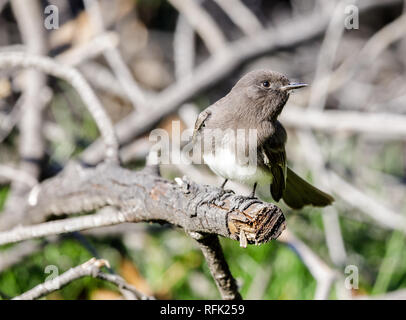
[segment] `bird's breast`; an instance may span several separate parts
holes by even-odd
[[[214,152],[208,153],[204,153],[203,156],[204,161],[214,173],[224,178],[250,184],[258,183],[259,185],[270,184],[272,181],[272,175],[269,173],[261,169],[257,164],[256,159],[250,158],[246,158],[242,159],[238,157],[234,151],[223,147],[217,147]]]

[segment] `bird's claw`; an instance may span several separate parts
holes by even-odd
[[[224,200],[231,195],[229,194],[235,192],[231,190],[220,189],[219,191],[212,193],[207,197],[203,199],[196,205],[194,213],[192,216],[193,217],[197,216],[197,208],[201,206],[201,205],[208,204],[208,205],[212,204],[216,204],[216,200],[220,202],[220,205],[224,205]]]
[[[246,197],[244,196],[235,196],[233,199],[233,204],[230,208],[228,212],[231,212],[237,209],[239,209],[242,211],[246,210],[248,208],[253,204],[255,203],[259,203],[260,201],[257,197],[253,196]],[[240,208],[242,204],[243,204],[245,203],[244,207]]]
[[[229,209],[228,213],[232,212],[240,207],[242,203],[246,200],[246,197],[245,197],[238,195],[234,197],[233,198],[233,203]]]

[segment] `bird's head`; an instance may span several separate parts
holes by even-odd
[[[291,83],[288,78],[282,74],[278,72],[266,70],[257,70],[248,73],[240,79],[232,90],[232,93],[239,93],[243,92],[245,98],[249,100],[250,104],[255,110],[250,110],[253,111],[259,112],[267,119],[276,119],[281,112],[289,97],[289,95],[292,90],[308,86],[307,84],[301,83]]]

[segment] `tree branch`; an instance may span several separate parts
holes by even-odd
[[[95,168],[68,168],[58,176],[43,183],[31,191],[26,209],[31,220],[24,223],[43,221],[46,216],[87,212],[110,206],[118,208],[117,212],[111,211],[48,222],[31,226],[22,226],[0,233],[0,245],[60,233],[84,230],[97,227],[118,224],[125,222],[165,222],[181,227],[187,231],[219,235],[237,240],[243,237],[246,243],[259,244],[278,238],[285,227],[285,219],[281,210],[273,204],[234,195],[233,193],[224,193],[221,189],[209,186],[196,184],[187,180],[178,178],[176,183],[163,179],[158,176],[142,171],[134,172],[109,164],[102,164]]]
[[[237,284],[230,271],[217,235],[203,235],[199,233],[189,233],[197,242],[204,255],[212,276],[219,290],[223,300],[241,300],[242,298],[238,290]]]
[[[113,125],[110,119],[107,115],[99,100],[87,82],[77,70],[71,67],[57,63],[52,59],[48,57],[38,56],[20,52],[0,52],[0,69],[5,68],[13,68],[17,67],[22,68],[26,68],[33,67],[53,76],[63,79],[72,85],[77,91],[96,123],[105,143],[105,154],[106,158],[116,162],[118,161],[118,144]]]
[[[115,46],[107,49],[103,52],[107,62],[113,71],[117,79],[128,98],[137,110],[146,110],[146,100],[142,90],[133,77],[130,70],[126,65],[119,51]],[[105,32],[103,18],[100,6],[98,0],[85,0],[84,4],[93,26],[97,33]]]
[[[285,243],[293,248],[293,249],[299,256],[310,272],[317,281],[317,285],[315,295],[315,300],[323,300],[328,299],[331,291],[332,286],[335,280],[339,277],[339,273],[330,267],[319,257],[304,243],[287,230],[280,238],[279,241]]]
[[[168,0],[177,10],[187,18],[189,22],[200,36],[210,52],[214,53],[217,51],[222,49],[226,44],[226,40],[222,32],[219,28],[216,23],[208,13],[195,1],[172,0]]]
[[[41,162],[45,153],[45,144],[43,135],[41,129],[43,125],[43,112],[47,102],[43,99],[39,93],[46,87],[46,76],[41,72],[34,69],[28,69],[18,74],[22,76],[22,81],[23,95],[22,93],[20,112],[18,112],[18,125],[20,133],[18,150],[20,158],[19,170],[27,175],[32,177],[35,181],[39,179],[41,172]],[[26,49],[30,54],[41,55],[46,54],[47,50],[46,39],[44,29],[41,22],[42,18],[40,4],[38,0],[27,2],[23,0],[11,1],[11,6],[18,25],[23,43],[26,45]],[[11,186],[11,191],[5,206],[6,211],[2,218],[6,220],[10,219],[15,221],[22,220],[24,216],[20,216],[14,212],[21,212],[21,199],[25,193],[29,192],[30,187],[18,180],[14,180]]]
[[[396,115],[382,112],[378,113],[372,113],[353,111],[332,110],[322,111],[306,109],[290,105],[282,113],[280,119],[284,125],[297,129],[313,129],[319,131],[330,133],[341,132],[347,133],[375,135],[382,139],[394,138],[403,139],[406,137],[406,115]]]
[[[233,1],[225,0],[214,0],[229,17],[233,22],[236,25],[247,35],[253,35],[257,32],[262,29],[262,25],[253,12],[250,11],[242,1],[238,0]]]
[[[42,247],[40,243],[34,242],[26,242],[14,246],[6,250],[0,252],[0,273],[3,271],[20,262],[25,258],[31,255],[36,252]]]
[[[13,298],[13,300],[33,300],[44,296],[50,293],[60,289],[73,281],[83,277],[88,276],[101,279],[117,285],[119,289],[125,298],[131,300],[136,300],[140,299],[145,300],[150,298],[140,292],[134,287],[124,281],[124,279],[117,275],[107,274],[100,271],[101,268],[105,266],[109,266],[109,263],[105,260],[92,258],[88,261],[74,268],[69,269],[69,270],[53,279],[47,281],[39,285],[17,297]]]

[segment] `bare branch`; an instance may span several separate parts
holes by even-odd
[[[333,206],[324,209],[322,214],[322,218],[324,227],[324,233],[330,257],[335,266],[340,267],[346,264],[347,260],[347,254],[342,233],[339,218],[339,214],[337,209]]]
[[[345,6],[349,4],[353,0],[337,1],[331,15],[331,20],[327,28],[325,36],[319,52],[318,59],[316,66],[315,78],[314,85],[312,85],[308,108],[311,109],[323,109],[328,95],[328,90],[330,78],[329,76],[333,67],[337,50],[344,31],[344,23],[343,25],[345,10]],[[321,79],[325,79],[322,81],[318,81]]]
[[[399,290],[388,292],[384,294],[374,295],[369,296],[365,295],[357,296],[352,299],[357,300],[406,300],[406,289],[399,289]]]
[[[380,201],[366,194],[341,178],[340,176],[330,170],[329,172],[330,185],[334,188],[336,194],[339,196],[352,207],[356,208],[383,226],[387,228],[398,230],[406,233],[406,219],[403,215],[396,212],[387,207]]]
[[[139,110],[145,109],[146,100],[143,92],[134,79],[130,71],[126,65],[120,53],[117,48],[113,47],[104,51],[104,55],[107,61],[132,104]],[[97,0],[85,0],[84,3],[87,11],[92,21],[93,26],[95,27],[97,33],[101,33],[104,32],[104,24],[101,9]]]
[[[380,54],[393,43],[400,40],[401,38],[405,36],[406,24],[406,14],[403,14],[392,22],[387,24],[372,37],[368,41],[359,52],[355,58],[352,56],[342,63],[333,73],[330,78],[330,83],[329,92],[337,90],[347,83],[350,78],[358,71],[376,61]],[[318,81],[325,82],[324,77]]]
[[[323,182],[326,186],[352,207],[356,208],[370,217],[384,227],[401,231],[406,232],[406,218],[383,205],[381,201],[376,200],[350,184],[343,179],[341,177],[331,170],[326,169],[322,166],[324,170],[313,171],[315,174],[320,175]],[[323,159],[320,158],[321,152],[312,135],[301,134],[300,137],[302,146],[306,146],[315,152],[311,153],[305,151],[309,163],[323,163]]]
[[[278,237],[285,227],[285,219],[280,209],[272,204],[237,196],[232,193],[225,193],[216,187],[198,185],[187,180],[177,179],[177,184],[145,172],[134,172],[108,164],[103,164],[95,168],[75,170],[69,169],[62,174],[43,183],[31,192],[27,209],[28,217],[42,222],[45,216],[93,211],[108,206],[120,208],[118,212],[102,212],[95,214],[48,222],[31,226],[22,226],[0,233],[0,244],[4,244],[51,235],[129,222],[165,222],[181,227],[189,232],[199,232],[219,235],[239,241],[242,232],[248,243],[261,244]],[[23,221],[28,224],[33,221]]]
[[[328,299],[331,289],[332,285],[337,278],[339,273],[332,269],[322,260],[304,243],[290,232],[287,229],[278,240],[285,243],[294,248],[295,252],[299,255],[304,264],[306,265],[310,272],[317,281],[317,286],[315,295],[315,299],[320,300]]]
[[[173,43],[174,53],[175,77],[179,79],[186,76],[191,74],[193,72],[195,60],[195,34],[193,29],[190,24],[185,17],[181,13],[179,15],[176,26]]]
[[[347,0],[329,4],[334,7],[331,16],[331,20],[327,28],[325,36],[320,49],[318,59],[314,81],[316,85],[311,87],[310,97],[307,110],[323,110],[327,100],[330,77],[339,45],[344,32],[344,27],[343,23],[345,10],[345,6],[354,2],[351,0]],[[346,262],[347,256],[338,217],[338,213],[335,206],[324,208],[322,216],[325,236],[330,257],[336,265],[342,265]],[[319,147],[317,146],[314,157],[318,157],[317,162],[311,162],[308,156],[308,164],[316,174],[315,182],[328,192],[332,192],[325,180],[324,169],[324,161]],[[328,297],[328,293],[330,289],[331,283],[327,282],[317,288],[316,297]],[[316,144],[316,141],[311,131],[300,131],[298,134],[301,139],[304,134]],[[326,80],[322,82],[318,80],[322,78]]]
[[[262,29],[262,25],[257,18],[245,5],[241,0],[236,0],[232,1],[226,0],[214,0],[227,14],[234,23],[236,25],[247,35],[253,35],[257,32]]]
[[[126,299],[135,300],[141,299],[144,300],[150,298],[141,293],[134,287],[125,282],[122,278],[117,275],[107,274],[100,271],[101,268],[105,266],[109,266],[109,263],[105,260],[92,258],[88,261],[74,268],[72,268],[60,275],[39,285],[19,296],[12,299],[15,300],[33,300],[44,296],[52,292],[60,289],[75,280],[88,276],[101,279],[117,285],[122,294]]]
[[[224,48],[226,41],[223,34],[215,22],[207,12],[195,1],[169,0],[170,3],[182,14],[186,17],[188,21],[193,27],[202,39],[205,44],[210,52],[213,53],[220,50],[220,49]]]
[[[107,93],[118,96],[124,99],[128,99],[128,98],[122,87],[116,80],[114,76],[107,67],[105,67],[98,63],[89,61],[89,62],[80,66],[80,70],[86,78],[91,83],[93,87]]]
[[[68,50],[63,52],[54,58],[59,62],[71,66],[77,66],[86,61],[96,57],[102,54],[106,51],[116,47],[119,43],[119,39],[116,33],[112,32],[106,32],[99,35],[89,40],[90,41],[80,45],[72,47]]]
[[[22,86],[23,92],[21,100],[16,101],[22,106],[17,106],[18,120],[18,125],[20,133],[18,146],[19,150],[20,161],[18,170],[31,177],[31,179],[38,180],[41,172],[41,161],[45,153],[45,143],[41,128],[43,125],[43,111],[47,103],[39,94],[46,87],[46,76],[41,72],[34,69],[28,69],[20,73],[23,81]],[[17,0],[10,3],[20,31],[22,40],[26,47],[27,52],[37,55],[44,55],[47,51],[45,33],[41,22],[42,18],[40,4],[38,0],[27,2],[23,0]],[[17,214],[21,212],[21,197],[31,188],[17,179],[12,182],[10,194],[5,205],[6,211],[2,216],[2,220],[6,220],[10,217],[16,220],[20,220],[24,217]]]
[[[22,184],[26,185],[28,188],[32,188],[33,186],[37,184],[37,180],[28,173],[24,171],[8,166],[0,164],[0,176],[7,179],[9,181],[17,181]]]
[[[220,292],[221,296],[223,300],[241,300],[242,298],[238,290],[237,284],[229,269],[228,265],[226,261],[217,235],[206,235],[198,233],[189,233],[198,243],[203,253],[211,273]]]
[[[62,79],[68,82],[75,88],[93,117],[101,133],[106,147],[105,154],[107,159],[117,162],[118,160],[118,143],[115,134],[113,125],[110,119],[105,112],[99,100],[91,88],[81,74],[75,69],[68,66],[57,63],[52,58],[37,56],[20,52],[5,52],[0,54],[0,68],[13,68],[17,67],[22,68],[27,68],[32,67],[40,70],[43,72]]]
[[[381,139],[398,138],[403,140],[406,136],[406,116],[402,115],[397,115],[386,113],[371,113],[352,111],[342,111],[338,110],[318,111],[301,108],[290,104],[283,112],[280,117],[281,122],[288,127],[299,129],[312,129],[325,132],[333,133],[337,132],[350,133],[359,133],[372,135]]]
[[[40,243],[32,242],[23,242],[25,243],[18,244],[6,250],[0,252],[0,273],[5,270],[17,263],[21,262],[24,258],[29,256],[38,251],[41,247]]]

